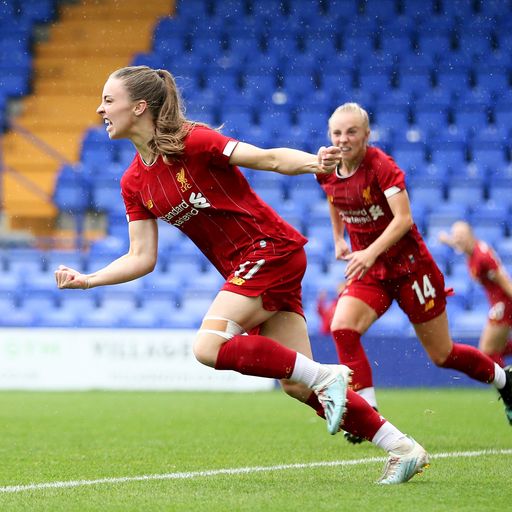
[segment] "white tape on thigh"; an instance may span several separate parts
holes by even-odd
[[[225,327],[224,331],[213,329],[205,329],[201,328],[198,332],[198,334],[204,332],[218,335],[222,337],[227,340],[229,340],[236,335],[241,334],[244,332],[243,328],[235,322],[229,319],[221,317],[213,316],[206,316],[203,320],[203,324],[210,320],[219,320],[225,323]]]

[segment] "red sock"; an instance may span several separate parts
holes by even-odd
[[[447,359],[440,367],[455,369],[464,373],[470,377],[481,382],[490,383],[494,380],[495,375],[494,368],[494,363],[492,359],[476,348],[467,344],[454,343],[452,350]]]
[[[306,401],[305,404],[309,406],[315,410],[318,416],[319,416],[324,419],[325,419],[325,414],[323,406],[321,404],[318,399],[317,395],[313,392],[311,394]]]
[[[349,367],[353,371],[351,387],[356,391],[364,388],[373,387],[372,372],[369,362],[361,342],[361,334],[355,331],[348,329],[337,330],[332,332],[339,360],[343,364]]]
[[[344,430],[354,435],[371,441],[380,428],[386,421],[383,417],[370,406],[366,400],[353,391],[349,389],[347,393],[347,408],[342,425]]]
[[[293,371],[295,364],[296,356],[296,352],[287,348],[270,338],[257,335],[236,335],[221,346],[217,358],[215,366],[216,370],[233,370],[245,375],[257,376],[278,379],[289,378]]]

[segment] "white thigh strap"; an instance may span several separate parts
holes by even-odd
[[[244,331],[240,325],[233,321],[229,319],[221,317],[215,316],[205,316],[199,333],[205,332],[218,335],[222,337],[227,340],[231,339],[234,335],[242,334]]]

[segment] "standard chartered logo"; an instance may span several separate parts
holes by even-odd
[[[165,215],[159,218],[168,222],[177,227],[181,226],[190,219],[198,214],[200,209],[211,207],[211,205],[206,198],[200,193],[192,192],[187,200],[185,199],[178,205],[174,207]]]

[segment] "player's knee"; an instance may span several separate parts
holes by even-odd
[[[336,317],[332,320],[330,328],[332,332],[340,330],[350,330],[355,331],[360,333],[364,333],[368,329],[371,324],[367,319],[361,316],[356,318],[344,317],[337,319]]]
[[[216,362],[217,357],[221,342],[217,346],[217,344],[210,342],[203,336],[198,336],[195,341],[193,348],[193,353],[197,361],[207,366],[214,367]]]
[[[194,355],[199,362],[214,368],[220,348],[223,343],[230,340],[234,336],[242,333],[243,329],[235,322],[226,318],[214,316],[206,316],[203,320],[200,330],[198,332],[193,348]]]

